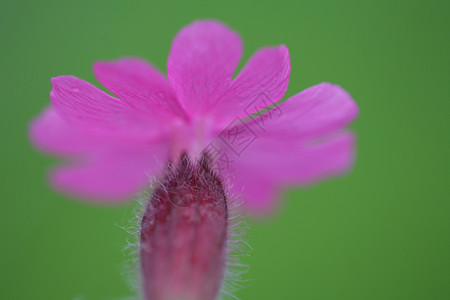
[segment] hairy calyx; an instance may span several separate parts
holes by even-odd
[[[211,169],[208,159],[205,154],[198,162],[191,160],[184,154],[177,166],[168,165],[166,178],[156,186],[153,194],[147,203],[140,228],[140,255],[142,279],[142,288],[145,299],[158,300],[171,300],[175,299],[192,300],[211,300],[216,299],[224,278],[228,232],[228,214],[226,198],[221,181]]]

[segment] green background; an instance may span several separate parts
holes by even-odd
[[[236,294],[242,299],[450,299],[449,111],[449,1],[224,1],[220,2],[126,1],[4,1],[0,3],[1,119],[1,198],[0,299],[122,299],[131,295],[123,273],[126,257],[122,251],[129,235],[115,224],[126,225],[134,206],[130,204],[116,207],[90,206],[65,197],[51,190],[46,183],[45,172],[55,160],[34,152],[27,140],[27,123],[49,102],[50,76],[72,74],[97,84],[91,70],[92,63],[99,59],[112,59],[127,55],[143,56],[163,70],[172,38],[181,27],[198,18],[217,18],[227,23],[244,37],[245,49],[244,62],[258,47],[285,43],[290,48],[292,63],[291,79],[286,97],[319,82],[328,81],[342,85],[353,95],[361,109],[361,115],[352,127],[358,136],[358,156],[356,166],[350,174],[306,189],[286,191],[278,212],[269,219],[252,221],[248,239],[255,251],[246,261],[251,265],[246,288]]]

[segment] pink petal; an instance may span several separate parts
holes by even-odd
[[[165,154],[167,150],[162,144],[148,147],[144,152],[142,149],[131,148],[127,150],[115,151],[108,153],[98,153],[94,156],[84,161],[82,165],[66,166],[55,168],[51,174],[51,181],[56,188],[64,192],[80,197],[102,202],[116,202],[128,199],[133,196],[148,185],[150,177],[156,175],[161,166],[166,160]]]
[[[61,118],[57,112],[51,107],[46,107],[41,113],[41,114],[32,121],[29,128],[31,142],[40,150],[55,155],[72,155],[84,153],[88,153],[91,151],[108,148],[123,141],[120,141],[116,138],[107,137],[89,134],[76,129]]]
[[[115,137],[86,133],[75,128],[62,119],[52,107],[47,107],[30,125],[30,134],[33,144],[39,149],[53,154],[66,156],[72,160],[75,165],[59,167],[52,172],[51,179],[54,186],[58,189],[71,194],[99,201],[117,201],[131,197],[143,187],[148,181],[147,175],[155,174],[160,163],[167,160],[168,151],[164,140],[137,140],[121,137]]]
[[[219,99],[225,94],[231,83],[231,79],[242,53],[242,43],[239,35],[220,22],[209,20],[197,21],[185,27],[178,33],[173,42],[168,60],[167,68],[169,81],[176,91],[178,98],[184,107],[191,113],[208,111],[214,107]]]
[[[82,131],[76,128],[61,118],[59,114],[50,106],[44,109],[31,123],[29,127],[29,133],[31,141],[36,148],[44,152],[55,155],[70,156],[85,154],[101,151],[109,151],[112,149],[120,149],[126,147],[148,147],[149,143],[154,143],[156,140],[142,140],[123,137],[117,137],[101,135],[89,132]]]
[[[274,211],[276,208],[279,197],[278,189],[274,181],[261,176],[251,169],[244,169],[238,165],[236,165],[235,173],[233,171],[234,176],[231,176],[234,180],[232,184],[231,193],[243,200],[243,209],[256,215],[266,215]]]
[[[232,152],[233,144],[229,143],[221,147],[226,150],[228,156],[234,158],[234,162],[230,164],[227,175],[236,177],[234,192],[238,193],[242,190],[246,197],[246,204],[248,209],[253,212],[268,211],[275,206],[276,196],[276,191],[282,187],[311,184],[326,177],[344,173],[352,166],[354,159],[354,138],[352,134],[342,130],[358,115],[358,107],[347,92],[338,86],[327,83],[323,83],[308,89],[290,98],[281,104],[255,119],[248,121],[246,129],[241,125],[234,133],[242,132],[241,142],[254,140],[239,152]]]
[[[356,118],[358,114],[358,107],[350,95],[343,89],[339,86],[328,83],[321,83],[305,90],[291,97],[267,113],[251,122],[252,126],[258,127],[263,130],[262,136],[282,136],[301,139],[312,138],[329,134],[346,126]],[[260,126],[255,126],[256,122]]]
[[[227,108],[221,108],[221,112],[231,113],[234,116],[245,117],[262,110],[278,102],[284,95],[288,86],[290,71],[290,58],[288,49],[284,45],[276,47],[266,47],[259,50],[253,55],[240,73],[233,81],[230,93],[227,99],[223,101]]]
[[[353,153],[354,139],[352,134],[347,132],[328,138],[324,141],[306,142],[285,141],[281,139],[268,139],[270,138],[256,140],[249,148],[245,150],[239,159],[241,166],[254,169],[266,170],[265,177],[273,180],[280,184],[309,184],[326,176],[333,175],[345,171],[352,165],[353,159]]]
[[[258,138],[242,153],[240,157],[236,157],[229,170],[229,174],[236,177],[233,190],[236,194],[241,191],[246,197],[246,207],[253,212],[266,212],[275,206],[276,196],[276,190],[283,187],[311,184],[326,177],[340,174],[347,171],[352,166],[354,158],[354,139],[351,133],[343,133],[323,140],[311,142],[289,140],[273,137]]]
[[[52,79],[53,88],[50,94],[51,101],[55,109],[61,117],[71,125],[85,132],[96,133],[113,136],[138,137],[142,138],[149,137],[153,137],[161,133],[162,129],[159,120],[150,118],[141,112],[132,108],[122,101],[107,94],[90,84],[82,80],[72,76],[59,76]]]
[[[144,60],[136,58],[124,58],[114,61],[102,61],[94,63],[94,72],[100,83],[124,102],[138,110],[144,111],[153,118],[161,118],[174,115],[184,116],[184,112],[181,107],[165,76],[154,67]]]

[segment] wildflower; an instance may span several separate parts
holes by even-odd
[[[295,95],[284,102],[278,103],[286,91],[290,72],[289,50],[284,46],[262,48],[256,52],[236,77],[232,78],[242,53],[241,37],[218,21],[197,21],[182,29],[174,39],[167,64],[168,79],[147,62],[136,58],[126,58],[108,62],[98,62],[93,67],[97,78],[115,97],[74,76],[60,76],[52,79],[51,104],[31,124],[30,133],[33,143],[41,150],[67,158],[68,163],[51,170],[51,181],[58,189],[80,196],[106,202],[116,202],[129,198],[145,186],[150,176],[159,178],[147,203],[140,226],[139,248],[143,296],[147,299],[161,300],[178,299],[215,300],[224,279],[230,234],[228,194],[241,194],[246,210],[259,213],[273,210],[278,190],[286,186],[310,183],[327,176],[340,173],[348,169],[353,159],[353,136],[344,129],[358,114],[357,107],[347,92],[338,86],[327,83],[319,84]],[[231,188],[224,187],[224,179],[230,180]]]
[[[181,30],[174,39],[167,64],[168,81],[156,68],[141,59],[131,58],[98,62],[93,66],[97,80],[115,96],[110,95],[88,83],[71,75],[52,78],[51,104],[31,124],[30,133],[33,143],[40,149],[49,153],[67,158],[68,163],[51,170],[50,179],[56,188],[78,196],[105,202],[116,202],[128,199],[145,186],[150,176],[164,176],[163,166],[169,161],[176,163],[184,152],[193,159],[199,159],[206,149],[215,149],[213,163],[218,173],[232,181],[232,192],[243,195],[245,209],[255,212],[269,212],[273,207],[281,187],[311,183],[327,176],[343,172],[351,166],[353,155],[353,136],[344,129],[356,116],[358,109],[348,93],[338,86],[326,83],[319,84],[295,95],[270,110],[266,111],[282,98],[287,88],[290,71],[289,50],[284,46],[262,48],[254,54],[236,77],[232,78],[242,53],[242,44],[239,35],[220,22],[207,20],[194,22]]]

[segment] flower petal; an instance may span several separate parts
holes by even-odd
[[[358,107],[350,95],[343,89],[339,86],[328,83],[321,83],[305,90],[291,97],[276,107],[250,122],[255,128],[259,128],[263,131],[262,136],[280,136],[305,139],[318,137],[330,134],[346,126],[356,118],[358,114]]]
[[[291,71],[289,51],[286,46],[282,45],[277,47],[266,47],[259,50],[253,55],[239,74],[233,81],[230,94],[223,102],[224,108],[221,107],[221,112],[232,115],[234,117],[245,117],[260,111],[278,102],[285,94],[289,81],[290,69]]]
[[[352,134],[342,130],[358,115],[358,107],[347,92],[338,86],[327,83],[322,83],[306,90],[294,96],[263,114],[234,130],[235,133],[242,133],[241,141],[254,140],[239,152],[239,156],[235,155],[230,147],[225,148],[229,157],[234,155],[235,161],[230,165],[228,174],[237,178],[234,187],[235,192],[242,190],[247,197],[248,209],[255,212],[268,210],[273,207],[277,190],[283,187],[310,184],[329,176],[336,175],[345,172],[352,166],[354,158],[354,138]],[[261,194],[258,189],[264,190]]]
[[[354,139],[352,133],[343,133],[318,142],[307,142],[287,140],[281,138],[259,138],[246,149],[230,166],[228,174],[236,179],[233,188],[234,193],[242,192],[246,197],[246,207],[251,211],[257,213],[261,211],[266,212],[275,206],[276,196],[276,190],[283,187],[311,184],[325,177],[336,175],[345,172],[352,166],[354,158]]]
[[[136,58],[123,58],[115,61],[102,61],[94,63],[94,73],[100,83],[124,102],[138,110],[144,111],[154,118],[162,117],[166,114],[170,116],[176,115],[179,116],[184,116],[184,112],[177,100],[175,95],[164,75],[160,73],[157,69],[144,60]]]
[[[58,189],[76,195],[105,202],[122,200],[130,197],[140,190],[148,180],[147,174],[155,174],[161,162],[166,161],[168,152],[166,143],[162,140],[145,141],[91,134],[78,130],[62,119],[52,107],[48,107],[31,123],[30,130],[31,139],[35,146],[41,150],[54,154],[67,156],[76,165],[57,167],[51,174],[52,183]]]
[[[245,170],[236,166],[236,170],[233,177],[234,181],[232,185],[231,191],[233,195],[237,195],[243,199],[243,208],[250,213],[257,215],[266,215],[274,211],[276,208],[279,197],[278,189],[274,181],[259,175],[253,170]]]
[[[39,150],[56,155],[66,155],[66,156],[79,154],[101,149],[106,149],[118,144],[123,143],[123,140],[120,140],[106,136],[101,136],[89,134],[76,129],[61,118],[57,112],[51,107],[47,107],[42,111],[40,115],[31,122],[29,129],[30,138],[32,142]]]
[[[185,27],[178,33],[173,42],[168,60],[167,68],[169,81],[174,88],[180,101],[187,111],[194,113],[208,111],[214,107],[219,99],[226,93],[231,83],[231,78],[240,59],[242,54],[242,43],[239,35],[220,22],[209,20],[197,21]]]
[[[242,153],[239,159],[240,165],[252,169],[260,169],[261,172],[266,170],[265,177],[275,181],[279,184],[287,185],[294,184],[310,184],[325,176],[333,175],[347,170],[353,164],[353,153],[354,139],[351,133],[345,132],[321,141],[310,142],[292,141],[288,141],[280,139],[258,139],[247,149]]]
[[[107,94],[90,84],[82,80],[72,76],[59,76],[52,79],[53,88],[50,94],[50,99],[55,109],[61,117],[71,125],[86,132],[97,133],[114,136],[152,137],[157,135],[162,131],[161,124],[158,120],[150,118],[146,115],[132,108],[122,101]]]
[[[87,160],[81,165],[57,167],[51,173],[51,183],[58,189],[73,195],[100,202],[117,202],[128,199],[136,194],[149,183],[150,176],[156,175],[162,164],[165,163],[165,154],[167,150],[161,143],[147,149],[135,148],[119,151],[115,150],[109,153],[99,153]]]

